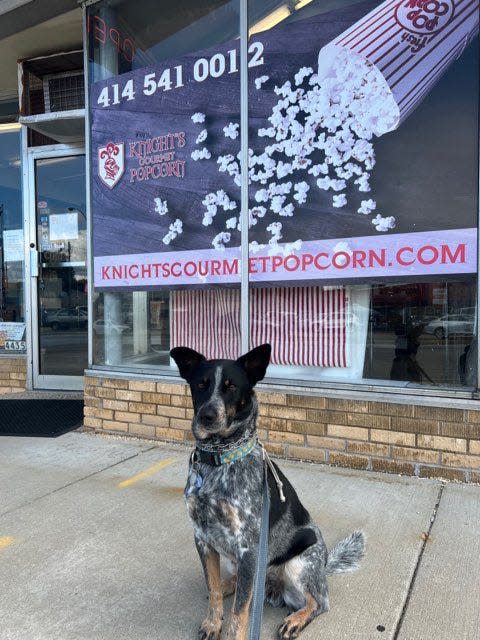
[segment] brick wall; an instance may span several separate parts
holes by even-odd
[[[24,391],[26,383],[26,359],[21,357],[8,357],[0,356],[0,394]]]
[[[334,398],[259,391],[257,395],[260,407],[259,434],[269,451],[283,457],[307,460],[345,467],[465,481],[480,482],[480,411],[357,400],[344,400]],[[173,441],[192,441],[190,430],[192,411],[188,387],[183,384],[95,377],[87,376],[85,380],[85,428],[93,430],[128,433],[137,436]]]

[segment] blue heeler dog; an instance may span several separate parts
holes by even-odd
[[[228,640],[245,640],[248,634],[249,612],[256,565],[261,515],[264,468],[263,450],[256,437],[257,402],[253,386],[264,378],[270,358],[271,346],[265,343],[235,360],[208,360],[202,355],[186,347],[173,348],[171,355],[177,364],[181,375],[190,385],[194,409],[192,429],[197,445],[191,457],[185,494],[189,514],[193,523],[196,546],[202,562],[209,593],[209,611],[199,630],[199,640],[220,640],[223,620],[223,596],[236,593],[226,636]],[[355,569],[364,552],[364,537],[362,531],[356,531],[328,552],[320,531],[300,501],[294,489],[278,467],[272,463],[282,484],[285,502],[281,497],[271,469],[268,474],[270,505],[269,559],[266,584],[266,600],[275,607],[287,607],[291,612],[283,621],[278,631],[278,637],[285,640],[295,638],[317,616],[329,609],[327,575]],[[232,575],[222,582],[220,572],[220,555],[226,559]]]

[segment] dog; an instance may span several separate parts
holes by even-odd
[[[256,568],[264,482],[264,464],[263,450],[257,439],[256,426],[258,408],[254,387],[265,376],[271,353],[271,345],[265,344],[253,349],[236,360],[208,360],[201,354],[187,347],[176,347],[170,352],[179,369],[180,374],[190,386],[194,410],[192,426],[196,447],[191,456],[185,494],[188,512],[193,524],[195,543],[202,563],[209,594],[209,610],[198,632],[198,640],[219,640],[222,634],[224,597],[234,593],[234,600],[226,636],[228,640],[247,640],[249,624],[249,614]],[[283,640],[293,640],[316,617],[329,609],[327,575],[354,570],[364,553],[364,534],[357,530],[328,552],[320,531],[299,499],[294,489],[277,465],[272,463],[283,486],[285,502],[281,500],[277,484],[270,470],[268,474],[270,501],[269,526],[269,552],[265,593],[265,600],[275,607],[286,607],[291,611],[278,628],[278,637]],[[231,575],[222,582],[220,568],[220,556],[226,559]]]

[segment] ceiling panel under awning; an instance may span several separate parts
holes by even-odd
[[[17,60],[31,58],[57,52],[82,48],[82,10],[78,7],[73,10],[26,29],[13,34],[0,40],[0,102],[15,99],[18,94]],[[0,21],[2,22],[11,14],[5,14]],[[33,5],[28,4],[25,8]]]

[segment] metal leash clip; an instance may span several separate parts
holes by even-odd
[[[279,477],[274,465],[269,456],[263,444],[259,440],[258,442],[262,449],[264,462],[266,462],[276,482],[279,494],[280,500],[282,503],[286,502],[286,498],[283,491],[283,484]]]

